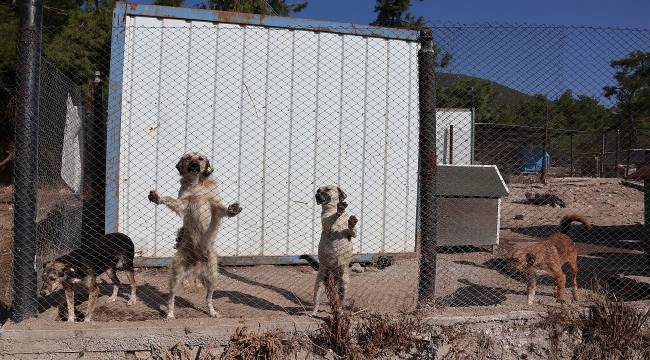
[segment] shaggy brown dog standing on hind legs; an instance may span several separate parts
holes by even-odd
[[[238,202],[224,207],[216,182],[211,176],[213,170],[207,158],[201,154],[194,152],[183,155],[176,167],[181,177],[181,185],[178,198],[168,197],[160,197],[156,191],[150,191],[149,200],[156,204],[163,204],[183,218],[183,227],[177,234],[176,246],[177,250],[172,262],[169,283],[170,294],[168,305],[167,318],[174,318],[175,296],[183,278],[188,274],[192,272],[196,273],[207,290],[206,299],[208,310],[211,317],[219,316],[212,303],[213,293],[216,289],[216,283],[218,275],[217,262],[217,256],[214,246],[215,239],[223,218],[236,216],[242,211]]]
[[[539,271],[549,273],[554,279],[557,285],[557,302],[565,302],[564,298],[566,277],[562,269],[563,265],[568,263],[572,271],[572,293],[574,301],[578,301],[577,280],[578,267],[577,264],[577,251],[575,245],[568,234],[568,230],[571,223],[575,221],[582,223],[589,229],[590,225],[586,219],[578,215],[569,215],[563,217],[560,223],[560,227],[559,232],[554,233],[545,240],[522,249],[514,251],[509,260],[509,265],[514,269],[526,271],[528,279],[528,304],[533,305],[537,285],[536,274]]]

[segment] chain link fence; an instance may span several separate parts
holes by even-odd
[[[457,25],[453,24],[434,24],[435,43],[452,57],[451,61],[437,68],[437,107],[471,109],[474,126],[473,142],[456,140],[456,127],[468,121],[460,114],[446,124],[446,142],[447,163],[458,165],[470,164],[456,159],[456,153],[473,152],[473,164],[496,165],[507,188],[507,196],[488,200],[451,197],[440,215],[438,245],[448,236],[459,246],[438,254],[436,300],[440,305],[452,307],[526,304],[529,291],[537,286],[535,302],[549,303],[555,301],[557,279],[564,279],[554,268],[558,258],[566,273],[566,301],[570,300],[573,275],[570,266],[571,251],[560,249],[558,255],[541,240],[563,230],[559,225],[564,215],[579,215],[592,225],[590,230],[579,223],[567,229],[577,249],[577,283],[579,299],[588,299],[595,290],[604,289],[620,300],[643,300],[648,298],[647,229],[644,225],[643,195],[639,185],[623,180],[648,162],[648,113],[637,112],[630,100],[610,95],[609,86],[623,93],[625,80],[639,75],[647,65],[650,31],[644,30],[496,24]],[[535,276],[512,268],[513,254],[527,257],[523,268],[545,270],[552,276]],[[489,183],[484,177],[454,178],[471,186]],[[637,63],[633,60],[635,51],[645,51]],[[486,252],[483,244],[490,242],[494,252]],[[626,58],[625,67],[615,65]],[[484,208],[480,202],[492,202]]]
[[[650,30],[479,24],[432,24],[432,51],[419,32],[359,27],[270,26],[144,16],[116,11],[110,52],[99,52],[98,69],[75,68],[46,56],[42,61],[37,175],[36,266],[39,290],[57,282],[64,287],[76,276],[69,269],[100,273],[93,321],[156,320],[168,314],[171,287],[176,289],[174,316],[178,318],[207,317],[206,292],[212,294],[214,307],[223,317],[269,317],[309,313],[319,276],[342,267],[347,299],[357,308],[375,312],[413,311],[419,303],[434,311],[480,311],[496,304],[505,310],[553,303],[556,296],[554,277],[540,276],[534,305],[527,305],[527,270],[513,270],[511,255],[555,233],[563,216],[577,214],[593,225],[590,231],[577,225],[567,231],[577,247],[578,295],[583,302],[601,286],[621,301],[647,300],[650,295],[643,194],[632,174],[648,163],[648,114],[606,92],[606,86],[619,86],[611,61],[626,58],[636,51],[650,51]],[[50,320],[67,319],[65,292],[54,286],[39,297],[39,317]],[[78,321],[87,314],[89,305],[83,281],[75,286]],[[137,301],[133,304],[127,279],[130,257],[134,257]],[[126,233],[134,246],[101,236],[101,233]],[[3,246],[11,247],[11,224],[3,224]],[[110,267],[117,267],[121,284],[115,296]],[[11,279],[2,277],[3,292],[10,300]],[[544,258],[535,253],[534,267],[545,268]],[[567,298],[570,302],[572,271],[567,271]],[[339,230],[321,235],[322,222]],[[213,240],[209,234],[219,217],[218,233]],[[346,222],[350,214],[359,218],[354,228]],[[347,195],[344,199],[335,188],[318,189],[335,184]]]

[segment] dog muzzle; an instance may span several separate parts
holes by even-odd
[[[187,169],[189,172],[196,173],[200,172],[200,164],[197,162],[191,162],[187,167]]]
[[[323,195],[322,193],[318,192],[317,192],[315,196],[316,202],[319,206],[320,205],[324,204],[327,200]]]

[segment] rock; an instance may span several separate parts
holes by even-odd
[[[523,214],[519,214],[517,215],[512,219],[517,220],[524,220],[524,216]]]
[[[362,273],[366,270],[358,263],[354,263],[351,267],[351,271],[357,273]]]

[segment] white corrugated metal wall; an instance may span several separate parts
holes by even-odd
[[[224,222],[217,245],[221,255],[295,255],[316,253],[320,231],[319,212],[313,198],[316,187],[337,182],[349,193],[349,210],[360,217],[360,236],[355,245],[357,253],[414,251],[415,227],[418,122],[417,75],[417,42],[321,32],[135,16],[127,16],[125,29],[120,141],[118,229],[134,238],[139,256],[172,256],[175,233],[182,221],[167,208],[154,206],[145,199],[150,189],[158,189],[160,194],[176,196],[179,187],[175,164],[185,151],[201,151],[211,157],[225,202],[240,201],[244,211],[237,217]]]

